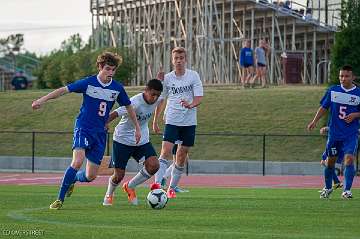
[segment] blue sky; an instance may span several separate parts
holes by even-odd
[[[87,40],[91,33],[91,25],[90,0],[0,0],[1,4],[0,13],[0,38],[6,38],[8,35],[16,33],[24,33],[24,46],[27,50],[41,54],[45,54],[56,48],[60,47],[61,42],[70,36],[76,33],[80,33],[83,39]]]

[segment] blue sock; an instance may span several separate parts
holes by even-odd
[[[355,174],[355,170],[353,164],[349,165],[346,165],[345,168],[344,172],[345,184],[345,191],[346,191],[350,190],[352,186],[353,180]]]
[[[340,182],[340,181],[338,177],[337,178],[336,170],[334,170],[333,175],[333,180],[335,184],[341,183]]]
[[[86,175],[85,170],[80,170],[76,173],[75,182],[77,181],[82,182],[91,182],[87,179]]]
[[[333,173],[334,175],[335,169],[336,168],[329,168],[327,165],[324,170],[325,184],[325,188],[327,189],[331,189],[332,187]]]
[[[76,177],[77,170],[69,166],[65,172],[64,175],[59,192],[58,197],[59,200],[64,201],[65,195],[68,190],[69,186],[73,183],[74,183],[75,175]]]

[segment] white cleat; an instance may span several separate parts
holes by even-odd
[[[324,198],[329,198],[331,193],[333,192],[333,191],[332,187],[331,189],[327,189],[325,188],[321,191],[320,196],[320,198],[326,199]]]
[[[343,199],[352,199],[353,197],[351,191],[344,191],[341,196]]]

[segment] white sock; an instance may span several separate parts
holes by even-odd
[[[144,166],[129,182],[128,185],[129,188],[135,188],[137,186],[141,184],[150,178],[151,178],[152,175],[149,174],[147,170],[146,170]]]
[[[173,169],[174,163],[172,163],[166,170],[166,171],[163,177],[166,179],[168,179],[171,175],[171,173]]]
[[[168,160],[161,158],[159,158],[159,169],[155,175],[155,183],[157,183],[161,184],[161,182],[166,171],[168,164]]]
[[[175,188],[178,184],[181,178],[181,176],[184,170],[184,167],[181,167],[175,164],[174,165],[171,176],[170,184],[170,188]]]
[[[110,176],[109,178],[107,191],[106,194],[107,195],[113,195],[113,194],[115,190],[118,185],[119,184],[115,184],[112,180],[113,176]]]

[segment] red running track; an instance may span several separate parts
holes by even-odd
[[[232,187],[255,188],[323,188],[323,176],[278,176],[242,175],[220,175],[216,174],[212,175],[206,174],[208,175],[195,175],[183,176],[180,182],[181,186],[190,187]],[[55,173],[0,173],[0,185],[59,185],[62,178],[63,174]],[[106,185],[108,181],[108,176],[98,176],[98,178],[92,182],[84,185]],[[354,180],[353,188],[360,188],[360,179],[356,178]],[[132,174],[128,174],[123,181],[130,180],[128,179],[134,175]]]

